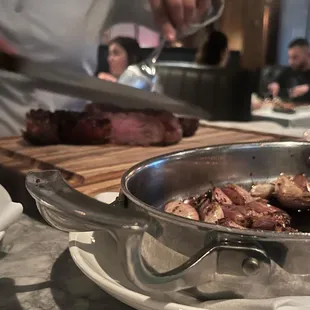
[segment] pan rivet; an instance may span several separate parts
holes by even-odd
[[[247,276],[254,275],[258,274],[259,273],[260,265],[259,261],[257,259],[253,258],[248,258],[244,260],[242,266],[243,271]]]

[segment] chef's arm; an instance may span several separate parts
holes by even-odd
[[[206,16],[212,7],[211,3],[213,3],[220,8],[225,0],[185,0],[163,0],[159,1],[155,0],[133,0],[129,1],[120,0],[115,1],[111,12],[113,18],[111,20],[113,24],[122,23],[134,23],[145,26],[151,29],[156,30],[160,29],[166,39],[170,40],[170,41],[175,39],[176,33],[174,28],[183,28],[191,23],[195,23],[194,19],[200,21],[203,16]],[[154,14],[157,27],[154,26],[153,13]],[[215,14],[218,10],[214,10]],[[214,19],[215,21],[219,16]]]
[[[153,30],[159,31],[159,28],[155,24],[153,19],[153,15],[149,3],[149,1],[145,0],[125,0],[119,0],[114,2],[114,4],[109,15],[109,20],[108,27],[111,27],[117,24],[124,23],[133,23],[144,26]]]

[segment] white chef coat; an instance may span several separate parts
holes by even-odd
[[[147,0],[9,0],[0,0],[0,39],[2,38],[13,46],[19,54],[43,63],[52,64],[55,71],[60,68],[73,73],[71,74],[84,72],[92,76],[95,71],[97,60],[97,51],[103,31],[118,23],[134,22],[154,29],[153,21]],[[0,76],[0,136],[19,135],[24,126],[25,114],[32,108],[43,108],[51,110],[66,108],[71,108],[77,103],[76,99],[33,89],[31,83],[13,81]]]

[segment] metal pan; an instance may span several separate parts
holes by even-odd
[[[207,147],[165,155],[140,163],[125,173],[122,179],[120,197],[111,205],[103,204],[84,195],[69,187],[57,171],[33,172],[26,177],[26,188],[36,200],[39,210],[48,223],[59,229],[69,231],[99,231],[105,228],[112,233],[117,240],[124,266],[124,272],[135,285],[148,292],[157,291],[168,293],[184,290],[198,298],[261,298],[294,295],[310,295],[310,264],[308,259],[310,252],[310,213],[306,212],[292,214],[295,227],[301,229],[303,233],[283,233],[249,230],[241,230],[184,219],[163,212],[161,208],[165,202],[181,196],[185,197],[193,194],[202,193],[213,184],[220,185],[227,183],[234,183],[249,186],[253,183],[275,179],[282,173],[292,174],[305,173],[310,174],[310,144],[305,142],[268,142]]]

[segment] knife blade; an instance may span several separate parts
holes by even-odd
[[[156,93],[152,93],[123,85],[102,80],[85,74],[68,72],[58,68],[59,72],[55,72],[55,64],[51,65],[32,61],[18,56],[0,53],[0,76],[20,80],[26,80],[33,83],[34,87],[44,90],[64,95],[87,100],[98,103],[110,104],[119,107],[123,109],[138,110],[152,109],[161,111],[164,110],[183,117],[196,117],[202,119],[209,119],[209,115],[206,111],[199,107],[182,101],[176,100],[164,95]]]

